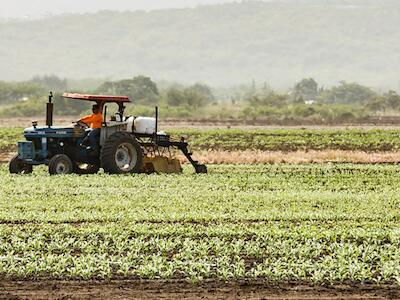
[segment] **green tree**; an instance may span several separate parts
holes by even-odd
[[[190,107],[194,107],[197,108],[208,104],[216,100],[211,90],[207,85],[201,84],[196,84],[186,88],[175,86],[169,89],[166,94],[166,101],[168,105],[175,106],[179,106],[186,105]]]
[[[390,91],[384,94],[383,96],[388,107],[395,110],[399,110],[400,108],[400,95],[397,94],[396,91],[390,90]]]
[[[339,86],[333,87],[330,89],[325,90],[321,93],[319,97],[323,102],[332,103],[355,104],[366,104],[369,100],[377,95],[373,90],[367,87],[361,85],[357,83],[348,83],[344,81],[341,81]]]
[[[377,96],[370,98],[368,102],[366,104],[366,108],[371,111],[375,113],[383,111],[385,111],[387,106],[387,103],[385,98],[377,95]]]
[[[251,106],[259,107],[260,106],[282,107],[288,104],[289,97],[286,95],[278,94],[274,92],[270,92],[266,94],[261,94],[252,96],[249,98],[247,100]]]
[[[61,79],[58,77],[54,75],[47,75],[43,76],[35,76],[30,82],[35,83],[41,85],[45,88],[54,92],[62,92],[67,90],[68,88],[68,84],[66,79]]]
[[[207,102],[205,96],[200,93],[197,91],[191,88],[186,88],[183,93],[184,95],[186,104],[190,107],[198,108],[206,104]]]
[[[298,99],[300,95],[302,98],[307,100],[311,99],[315,99],[315,98],[318,94],[319,91],[318,84],[313,78],[306,78],[304,79],[303,79],[295,85],[293,89],[295,96],[296,99]]]
[[[27,100],[34,97],[38,97],[44,94],[45,92],[44,88],[40,85],[36,83],[28,82],[12,83],[0,81],[0,104],[4,104],[22,100]]]
[[[205,103],[210,103],[216,100],[213,93],[210,87],[204,84],[198,83],[194,85],[188,88],[190,90],[197,93],[197,94],[201,95],[202,99]]]
[[[167,104],[173,106],[177,106],[184,105],[185,103],[185,96],[182,90],[177,89],[179,88],[172,87],[174,88],[170,88],[167,92],[166,97]]]
[[[137,76],[132,79],[128,79],[119,81],[111,82],[106,82],[101,85],[97,91],[97,92],[102,93],[106,93],[116,95],[116,94],[129,96],[132,101],[143,104],[156,104],[159,99],[159,92],[156,83],[151,80],[151,78],[143,76]]]

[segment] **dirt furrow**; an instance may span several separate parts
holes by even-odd
[[[400,151],[392,152],[375,152],[369,153],[361,151],[330,150],[312,151],[299,151],[293,152],[271,151],[251,150],[239,151],[209,151],[204,150],[198,151],[193,155],[195,159],[207,164],[285,164],[328,163],[356,163],[367,164],[400,163]],[[0,163],[7,163],[15,153],[13,152],[4,152],[0,154]],[[177,156],[183,164],[188,162],[183,155],[179,154]]]

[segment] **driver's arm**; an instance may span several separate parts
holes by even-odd
[[[93,114],[91,115],[89,115],[84,117],[79,120],[79,121],[89,125],[96,121],[95,115]]]

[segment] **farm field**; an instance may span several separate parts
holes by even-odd
[[[400,131],[379,129],[371,130],[353,129],[347,130],[343,129],[339,130],[325,129],[321,130],[311,129],[258,129],[254,130],[248,129],[199,129],[171,129],[167,132],[175,137],[184,136],[190,143],[194,150],[224,150],[228,151],[235,150],[287,151],[312,150],[354,150],[371,152],[378,151],[393,151],[400,150]],[[23,128],[8,127],[0,127],[0,150],[4,151],[16,148],[16,141],[23,139]]]
[[[398,130],[392,129],[353,129],[349,130],[343,129],[298,129],[220,129],[190,128],[188,129],[168,129],[168,133],[177,138],[184,136],[189,142],[197,160],[207,164],[274,164],[287,163],[292,164],[315,163],[325,163],[329,162],[336,163],[400,163],[400,134]],[[0,127],[0,163],[8,162],[16,151],[16,142],[24,139],[22,135],[23,129],[11,127]],[[182,163],[188,162],[181,153],[175,153]]]
[[[177,138],[184,136],[190,144],[197,160],[209,164],[271,164],[288,163],[292,164],[333,162],[338,163],[400,163],[400,134],[398,130],[392,129],[333,129],[329,128],[319,129],[280,129],[276,128],[264,129],[207,129],[203,128],[173,129],[169,128],[167,132]],[[17,141],[23,140],[23,128],[7,127],[0,127],[0,162],[8,162],[16,151]],[[182,163],[186,163],[186,158],[178,152],[177,155]]]
[[[400,131],[379,129],[371,130],[354,129],[346,130],[345,129],[339,130],[326,129],[322,130],[308,129],[258,129],[254,130],[248,129],[200,129],[171,129],[167,132],[175,137],[184,136],[190,143],[194,150],[240,150],[283,151],[314,150],[353,150],[373,152],[374,151],[391,151],[400,150]],[[23,128],[12,128],[0,127],[0,150],[5,151],[11,149],[15,149],[17,141],[23,138]]]
[[[201,129],[169,129],[168,133],[177,138],[184,136],[199,160],[208,163],[224,164],[241,163],[291,163],[324,162],[329,161],[340,162],[369,163],[396,162],[400,161],[400,131],[392,129],[377,129],[373,130],[357,129],[348,130],[344,129],[225,129]],[[0,127],[0,161],[7,161],[16,149],[16,142],[23,139],[23,128]]]
[[[394,129],[282,129],[276,128],[260,129],[238,128],[226,129],[194,128],[184,129],[170,128],[167,132],[176,137],[184,136],[190,144],[196,158],[209,164],[209,175],[194,175],[191,166],[184,165],[184,175],[153,175],[111,176],[107,175],[50,177],[45,167],[36,168],[33,175],[15,176],[8,174],[7,164],[0,164],[0,290],[0,298],[12,295],[23,297],[77,295],[89,299],[95,293],[101,294],[105,284],[110,294],[133,298],[144,293],[155,299],[162,295],[169,299],[185,298],[181,292],[218,299],[228,297],[234,291],[250,299],[266,297],[303,298],[319,296],[329,299],[354,298],[400,298],[400,259],[399,192],[400,132]],[[16,149],[16,141],[23,140],[21,127],[0,127],[0,161],[7,161]]]
[[[32,279],[51,280],[168,280],[198,284],[206,281],[219,282],[266,282],[272,284],[291,282],[321,286],[351,284],[363,286],[373,285],[384,290],[390,285],[390,293],[399,296],[400,260],[400,209],[400,175],[397,165],[322,164],[318,165],[231,165],[209,166],[209,175],[196,175],[186,166],[182,176],[160,175],[110,176],[106,175],[50,177],[44,168],[37,168],[33,175],[21,176],[9,175],[5,165],[0,167],[0,271],[2,278],[17,280]]]

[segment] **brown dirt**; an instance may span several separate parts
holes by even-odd
[[[66,281],[45,280],[41,281],[0,281],[0,299],[269,299],[400,299],[400,290],[398,286],[384,285],[380,286],[374,285],[355,285],[313,286],[293,283],[275,285],[263,282],[245,281],[227,284],[214,281],[210,281],[197,285],[193,285],[183,281],[149,281],[127,280],[95,281]]]
[[[227,120],[223,121],[217,120],[214,121],[210,120],[177,120],[169,119],[160,121],[160,129],[186,129],[190,128],[207,130],[212,129],[225,129],[229,128],[234,129],[263,129],[267,130],[282,129],[298,129],[321,130],[366,129],[364,130],[379,129],[392,129],[396,130],[400,128],[399,122],[392,124],[393,123],[363,124],[347,124],[325,125],[314,125],[310,124],[296,125],[289,125],[271,124],[262,122],[247,122],[239,120]]]
[[[326,150],[318,151],[299,151],[293,152],[271,151],[248,150],[242,151],[206,151],[195,151],[194,156],[195,159],[208,164],[275,164],[286,163],[293,164],[316,163],[325,163],[329,162],[342,163],[400,163],[400,152],[379,152],[369,153],[361,151]],[[184,157],[180,155],[177,155],[182,162],[186,161]]]
[[[370,153],[359,151],[327,150],[319,151],[303,151],[291,152],[246,150],[247,151],[196,151],[194,155],[195,159],[203,163],[210,164],[284,164],[282,163],[293,164],[322,163],[350,163],[371,164],[394,163],[400,163],[400,151],[394,152],[378,152]],[[0,163],[5,163],[9,162],[15,152],[2,152],[0,155]],[[181,163],[187,163],[187,159],[183,155],[178,153],[177,156]]]
[[[0,163],[4,163],[9,162],[11,158],[12,158],[15,153],[11,152],[0,152]]]

